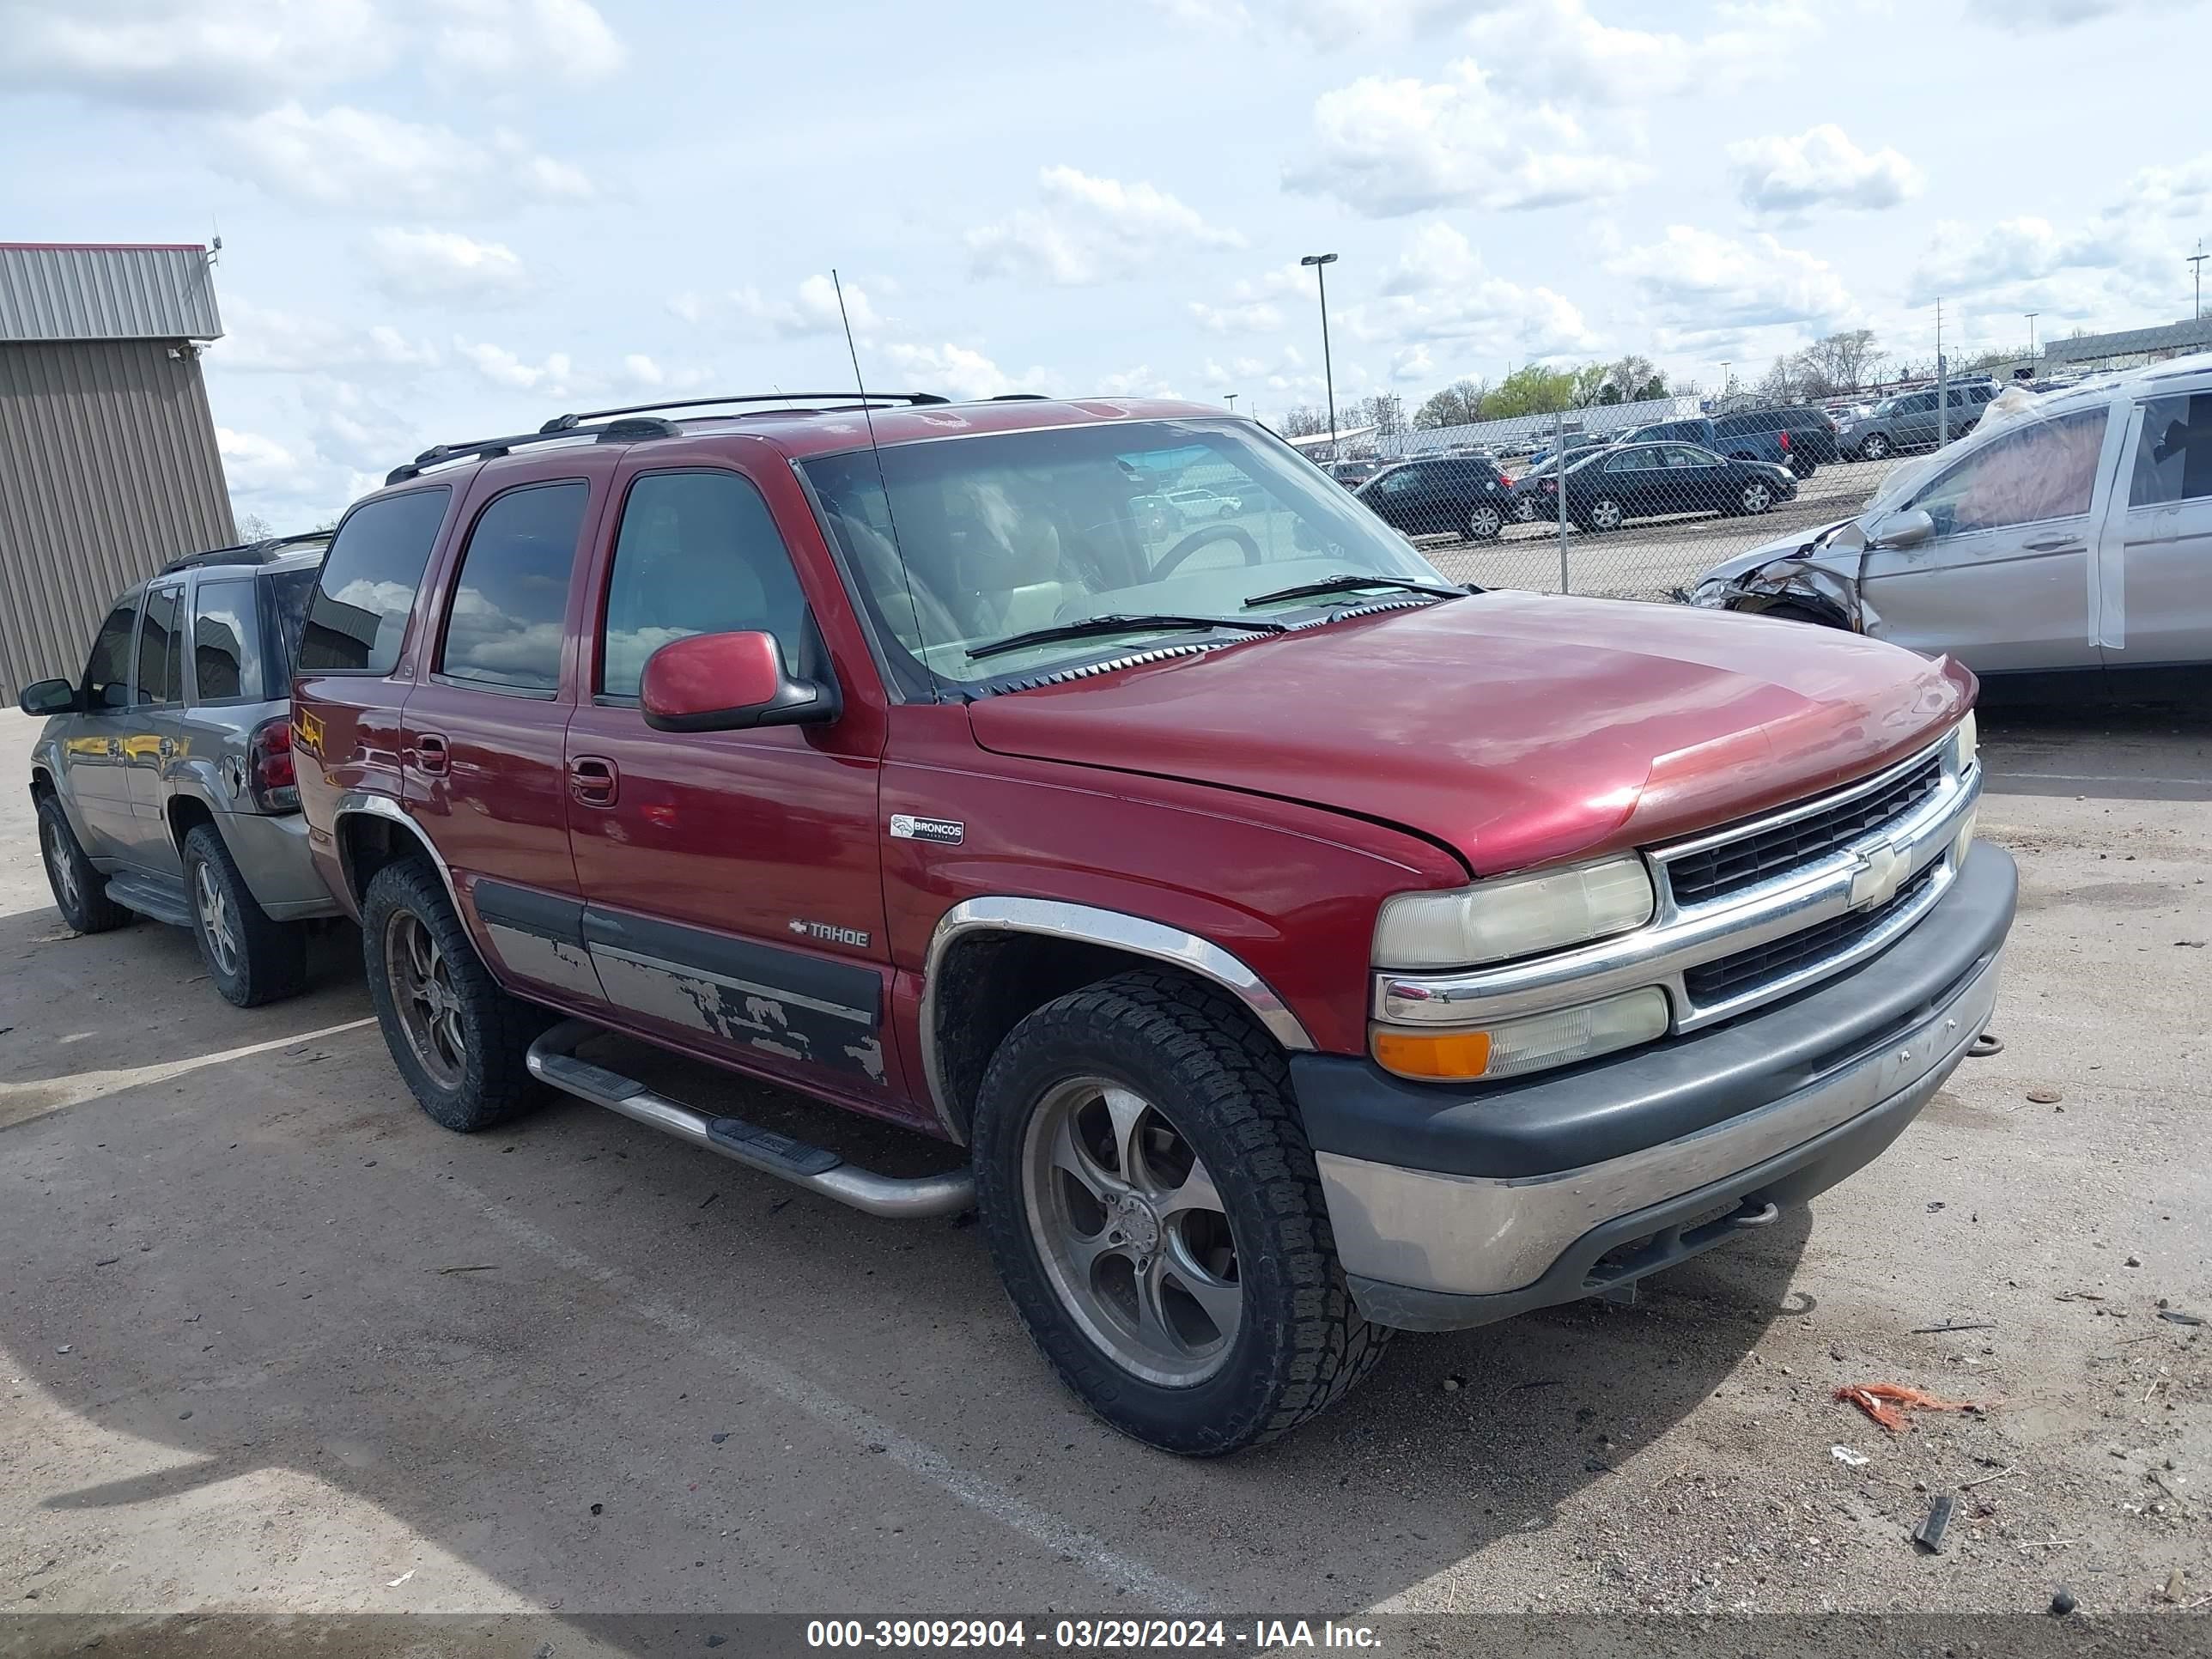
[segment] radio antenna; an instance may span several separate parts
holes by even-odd
[[[832,266],[830,273],[857,386],[872,460],[878,477],[893,554],[897,562],[913,616],[917,661],[934,685],[935,675],[921,653],[927,645],[911,575],[905,561],[896,523],[895,510],[872,422],[872,417],[838,271]]]

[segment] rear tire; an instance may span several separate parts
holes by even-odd
[[[1858,453],[1863,461],[1878,462],[1887,459],[1893,452],[1893,447],[1888,439],[1880,432],[1868,435],[1860,444]]]
[[[973,1135],[979,1220],[1019,1320],[1070,1389],[1112,1427],[1150,1445],[1187,1456],[1221,1455],[1283,1434],[1331,1405],[1374,1368],[1389,1334],[1358,1316],[1338,1262],[1321,1185],[1279,1050],[1227,996],[1168,972],[1140,969],[1097,983],[1048,1003],[1019,1023],[994,1054],[979,1092]]]
[[[1496,507],[1485,503],[1479,504],[1471,509],[1463,534],[1464,539],[1478,542],[1492,540],[1502,535],[1504,521],[1503,516]]]
[[[261,908],[238,869],[219,831],[212,823],[201,823],[188,833],[184,848],[184,872],[187,893],[194,913],[193,936],[215,989],[228,1001],[239,1007],[250,1007],[298,994],[307,980],[307,928],[302,923],[275,921]]]
[[[132,921],[135,913],[107,897],[105,878],[93,866],[74,836],[64,808],[54,794],[41,792],[36,807],[43,862],[55,902],[65,922],[77,933],[92,934],[114,930]]]
[[[1578,528],[1602,533],[1618,530],[1625,521],[1626,514],[1617,500],[1608,495],[1601,495],[1595,499],[1577,521]]]
[[[1767,484],[1754,481],[1743,485],[1739,492],[1736,502],[1736,509],[1747,517],[1761,515],[1771,510],[1774,503],[1773,489]]]
[[[502,992],[477,955],[435,872],[416,860],[387,865],[371,879],[362,907],[364,962],[374,1006],[394,1061],[425,1113],[434,1121],[458,1133],[475,1133],[504,1122],[543,1097],[544,1090],[526,1070],[526,1051],[556,1016]]]

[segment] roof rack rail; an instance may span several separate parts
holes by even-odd
[[[988,401],[1050,401],[1049,394],[1018,392],[1017,393],[994,394]]]
[[[428,467],[471,455],[487,459],[507,454],[514,447],[550,441],[588,434],[585,432],[562,429],[434,445],[386,474],[385,483],[388,486],[415,477]]]
[[[157,574],[163,575],[204,565],[265,563],[280,556],[288,550],[311,543],[327,543],[331,538],[331,532],[319,531],[266,538],[251,543],[212,549],[182,556],[166,563]]]
[[[759,393],[661,401],[588,411],[564,413],[545,422],[539,429],[540,434],[551,435],[576,429],[583,422],[664,410],[740,404],[793,402],[803,399],[832,400],[855,407],[860,401],[902,403],[916,405],[945,404],[951,400],[936,393],[840,391]]]

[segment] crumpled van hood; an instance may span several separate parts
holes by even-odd
[[[1930,743],[1970,707],[1976,683],[1962,666],[1844,633],[1690,607],[1498,592],[1347,621],[1056,684],[981,698],[969,711],[977,742],[1000,753],[1188,781],[1312,804],[1403,827],[1452,848],[1481,876],[1656,842],[1740,818],[1863,776]]]

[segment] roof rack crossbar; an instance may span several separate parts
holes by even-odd
[[[328,531],[315,531],[264,538],[258,541],[198,551],[179,556],[164,564],[157,574],[165,575],[202,566],[226,564],[259,564],[273,561],[289,549],[311,543],[327,543],[331,537]]]
[[[856,407],[860,401],[902,403],[921,406],[946,404],[951,400],[935,393],[869,392],[864,394],[850,390],[834,392],[769,392],[659,401],[596,410],[566,413],[554,417],[538,428],[541,434],[551,435],[574,429],[583,422],[664,410],[739,404],[795,402],[805,399],[833,400]]]

